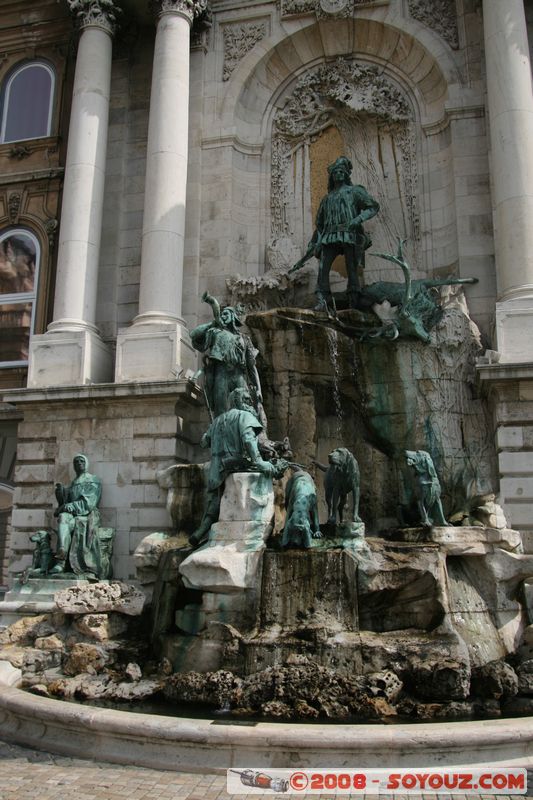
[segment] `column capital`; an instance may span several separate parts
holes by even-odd
[[[81,29],[88,27],[99,27],[112,35],[115,31],[118,15],[123,12],[120,7],[112,0],[67,0],[68,5],[71,12],[75,18],[78,25]]]
[[[185,17],[191,23],[207,11],[208,5],[207,0],[151,0],[151,8],[153,12],[158,18],[166,14],[173,13]]]

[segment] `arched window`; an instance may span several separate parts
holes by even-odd
[[[51,131],[51,127],[55,82],[55,75],[51,66],[41,61],[24,62],[15,68],[6,79],[3,89],[3,98],[2,121],[0,135],[0,142],[5,143],[49,136]]]
[[[0,367],[27,365],[30,336],[33,332],[40,257],[40,246],[38,240],[30,231],[23,229],[11,229],[0,233]]]

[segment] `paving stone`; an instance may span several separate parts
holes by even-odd
[[[107,800],[220,800],[257,800],[259,795],[228,795],[226,791],[226,776],[183,773],[109,764],[56,755],[21,747],[0,741],[0,800]],[[341,797],[361,800],[401,800],[402,794],[392,795],[345,795]],[[316,796],[318,800],[334,800],[332,795],[325,794]],[[484,796],[469,794],[469,800],[484,800]],[[491,796],[488,800],[506,800],[505,796]],[[438,800],[437,795],[432,795],[430,800]],[[409,800],[417,800],[417,796],[412,796]],[[443,800],[449,796],[440,795]],[[459,800],[457,795],[453,800]]]

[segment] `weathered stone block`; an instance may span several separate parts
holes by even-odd
[[[200,523],[203,511],[205,484],[205,464],[177,464],[158,471],[156,475],[159,486],[168,492],[166,503],[166,507],[176,531],[186,530],[191,533]]]
[[[504,661],[498,660],[473,669],[471,677],[471,693],[476,696],[500,699],[512,697],[517,694],[519,686],[518,676],[512,667]]]
[[[261,473],[234,473],[226,479],[220,507],[220,513],[219,520],[227,522],[255,521],[267,524],[271,521],[274,511],[274,502],[272,480]]]
[[[239,592],[245,589],[255,586],[257,570],[260,561],[261,549],[249,551],[244,543],[234,542],[230,544],[207,546],[196,551],[181,563],[179,570],[185,585],[189,588],[199,589],[210,592],[227,593]]]
[[[99,582],[81,587],[73,587],[57,592],[55,596],[56,605],[63,613],[79,615],[91,613],[116,612],[132,616],[141,615],[146,597],[134,586],[121,582],[107,583]]]
[[[93,674],[102,671],[105,666],[112,660],[112,656],[107,650],[100,646],[94,644],[82,643],[77,643],[73,645],[63,666],[63,670],[66,675],[73,676],[88,672]]]
[[[128,621],[123,615],[115,613],[105,614],[106,613],[85,614],[74,620],[73,626],[79,633],[97,641],[105,641],[119,635],[127,630],[128,626]]]
[[[61,651],[65,648],[62,640],[57,634],[52,634],[52,635],[36,638],[35,643],[35,648],[47,651]]]
[[[62,659],[62,650],[49,650],[51,651],[29,648],[25,651],[22,668],[24,676],[28,673],[33,674],[43,672],[44,670],[60,666]]]

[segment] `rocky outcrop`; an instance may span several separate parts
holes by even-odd
[[[517,669],[518,681],[518,690],[521,695],[533,696],[533,659],[528,659],[520,664]]]
[[[116,645],[112,648],[101,645],[80,642],[73,645],[69,650],[66,658],[63,664],[63,671],[65,675],[74,676],[84,673],[91,674],[95,674],[101,672],[106,666],[112,664],[116,657]]]
[[[355,454],[361,468],[361,515],[368,529],[377,533],[401,523],[414,522],[412,500],[405,477],[404,449],[421,449],[430,452],[443,488],[445,514],[464,514],[466,521],[491,522],[496,528],[504,524],[491,496],[495,486],[496,468],[494,447],[485,432],[491,428],[488,405],[475,391],[475,359],[482,351],[479,332],[459,302],[450,302],[427,343],[414,340],[360,342],[353,333],[361,321],[356,311],[341,311],[336,320],[307,310],[284,308],[247,315],[247,325],[262,356],[261,374],[270,438],[281,439],[289,433],[295,461],[308,465],[315,459],[324,463],[328,452],[342,444]]]
[[[226,671],[205,674],[195,673],[177,674],[168,679],[163,692],[167,699],[178,703],[191,702],[217,708],[227,706],[238,711],[282,718],[323,718],[340,719],[355,716],[369,720],[396,713],[384,695],[375,692],[379,682],[384,680],[382,676],[375,680],[361,678],[340,678],[336,671],[308,661],[298,665],[270,668],[242,679]]]
[[[127,630],[128,622],[121,614],[115,612],[110,614],[102,613],[96,613],[82,614],[73,621],[73,628],[82,635],[101,642],[106,641],[122,634]]]
[[[322,666],[302,656],[292,658],[293,663],[278,667],[271,667],[243,678],[225,669],[209,673],[190,672],[173,674],[165,683],[163,694],[170,703],[203,705],[211,710],[223,710],[239,716],[250,715],[281,720],[296,719],[381,719],[392,716],[408,717],[421,720],[437,718],[450,719],[465,719],[472,716],[493,717],[500,715],[500,705],[493,700],[465,699],[468,693],[468,680],[460,681],[458,675],[465,676],[464,666],[454,670],[444,664],[439,676],[431,680],[427,674],[414,685],[414,673],[408,676],[411,690],[392,670],[355,677],[340,676],[336,670]],[[442,694],[441,699],[428,702],[432,693],[437,695],[436,686],[440,683]],[[449,692],[456,694],[456,699],[450,699]]]
[[[21,618],[0,633],[0,645],[16,645],[21,646],[32,645],[37,638],[49,636],[54,633],[63,626],[65,619],[64,615],[60,613],[53,614],[44,614]]]
[[[155,583],[157,578],[159,565],[162,557],[167,551],[179,548],[187,544],[187,540],[183,537],[173,536],[163,532],[155,532],[143,538],[135,550],[133,558],[135,563],[137,577],[143,588]]]
[[[110,584],[104,582],[79,586],[72,586],[57,593],[57,604],[61,611],[21,619],[1,633],[0,658],[20,669],[21,684],[41,694],[71,697],[130,699],[149,696],[159,689],[157,678],[144,686],[142,669],[136,662],[138,658],[147,662],[149,643],[142,634],[137,621],[145,601],[144,595],[131,585],[118,582]]]
[[[47,685],[39,684],[31,689],[37,693],[68,699],[76,698],[90,700],[100,700],[121,702],[138,701],[150,698],[159,693],[161,686],[159,681],[150,679],[134,682],[117,680],[108,675],[101,675],[95,676],[84,674],[74,677],[57,679]]]
[[[504,661],[497,660],[476,668],[472,671],[471,686],[472,694],[479,697],[499,699],[508,699],[515,696],[518,692],[519,688],[519,679],[514,669]]]
[[[445,615],[444,580],[444,558],[440,549],[432,545],[416,544],[406,545],[377,539],[367,539],[373,558],[373,563],[370,571],[363,563],[358,569],[358,598],[359,620],[361,629],[373,631],[389,631],[413,628],[424,630],[432,630],[440,625]]]

